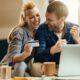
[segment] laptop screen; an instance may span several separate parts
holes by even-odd
[[[58,72],[58,76],[80,76],[80,45],[75,45],[77,44],[73,45],[67,44],[69,45],[65,45],[62,47],[62,51],[60,57],[60,62]]]

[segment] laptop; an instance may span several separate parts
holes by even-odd
[[[66,46],[65,44],[62,48],[62,51],[60,56],[60,60],[58,72],[58,77],[80,77],[80,45],[76,44],[73,45],[71,44],[72,45],[68,44]]]

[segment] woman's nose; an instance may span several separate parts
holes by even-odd
[[[35,21],[39,21],[39,17],[35,17]]]

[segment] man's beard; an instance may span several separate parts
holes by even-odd
[[[63,30],[59,27],[61,26],[57,26],[53,27],[53,32],[58,33],[59,33]]]
[[[60,33],[62,31],[62,27],[61,26],[57,26],[56,25],[49,27],[49,30],[55,32],[56,33]]]

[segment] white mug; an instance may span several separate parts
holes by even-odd
[[[7,80],[11,78],[11,67],[7,65],[4,65],[0,66],[0,74],[2,75],[0,75],[2,80]]]

